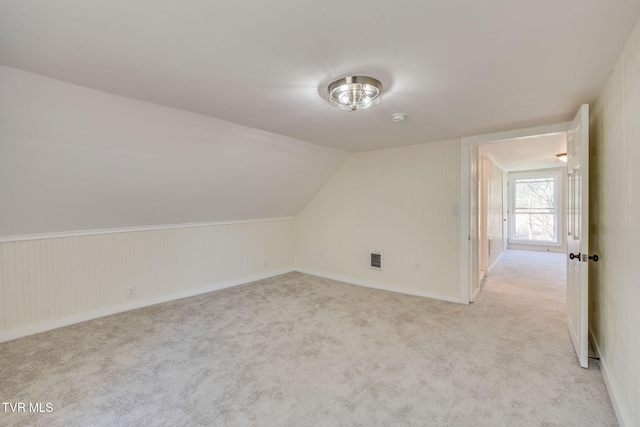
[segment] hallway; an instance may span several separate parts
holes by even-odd
[[[560,315],[564,318],[566,299],[566,257],[564,253],[518,250],[507,250],[503,254],[486,279],[482,293],[487,291],[501,293],[516,298],[522,298],[536,309],[542,309],[546,316]],[[538,304],[544,307],[534,307]]]

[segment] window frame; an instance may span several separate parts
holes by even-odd
[[[554,169],[553,170],[534,172],[513,172],[509,173],[509,207],[508,214],[509,220],[508,243],[518,244],[544,246],[554,246],[559,247],[563,245],[564,216],[563,204],[564,174],[563,170]],[[555,229],[553,241],[539,240],[524,240],[515,238],[515,225],[516,181],[527,179],[544,179],[551,178],[554,180],[554,199],[555,203],[553,215],[555,216]]]

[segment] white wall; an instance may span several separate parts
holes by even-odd
[[[295,218],[295,265],[298,270],[370,286],[456,301],[460,300],[460,280],[459,217],[452,214],[452,206],[457,206],[460,199],[460,140],[454,140],[352,154],[327,184]],[[384,251],[384,269],[380,271],[369,268],[369,252],[372,248]],[[420,270],[416,270],[416,263],[420,263]]]
[[[488,181],[489,177],[489,158],[480,154],[478,166],[479,172],[479,194],[478,198],[479,204],[479,213],[478,211],[479,224],[478,228],[479,234],[479,267],[481,274],[481,280],[484,280],[485,274],[489,266],[488,257],[489,259],[489,244],[488,240],[489,236],[488,229],[488,189],[489,185]]]
[[[597,103],[592,109],[590,130],[591,146],[590,154],[591,170],[590,216],[591,220],[590,252],[600,255],[599,263],[590,263],[590,326],[592,337],[600,357],[606,382],[621,425],[640,426],[640,220],[640,68],[640,22],[636,27],[619,61]]]
[[[293,270],[293,218],[266,221],[230,223],[214,225],[52,238],[0,243],[0,342],[9,339],[121,311],[231,286],[279,274]],[[126,290],[131,287],[135,288],[136,296],[128,299]]]
[[[487,174],[487,237],[492,238],[492,253],[488,255],[488,268],[491,269],[503,252],[503,170],[490,159],[492,158],[488,158],[486,174]]]
[[[347,152],[315,145],[209,117],[81,87],[0,65],[0,237],[5,236],[70,231],[295,216],[349,156]]]
[[[490,156],[481,155],[479,160],[480,182],[480,223],[479,248],[480,252],[479,256],[480,270],[489,271],[499,258],[503,251],[503,171],[493,160]],[[489,239],[491,238],[491,252],[490,254]]]

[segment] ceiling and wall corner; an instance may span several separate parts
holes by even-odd
[[[547,0],[531,2],[492,0],[473,2],[350,0],[256,2],[247,0],[230,2],[115,0],[104,2],[23,0],[0,3],[0,64],[90,88],[224,119],[238,124],[353,152],[434,141],[570,120],[580,104],[593,102],[597,98],[640,12],[640,2],[627,0]],[[383,82],[382,104],[366,112],[350,114],[334,109],[318,95],[318,88],[346,75],[368,75]],[[389,120],[391,113],[405,111],[411,118],[399,125]]]
[[[566,152],[567,138],[565,131],[553,134],[541,135],[523,138],[510,139],[491,143],[483,144],[479,146],[480,153],[488,156],[504,170],[510,172],[565,167],[566,163],[560,161],[555,155]]]

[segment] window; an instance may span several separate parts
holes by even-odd
[[[549,171],[551,172],[527,173],[516,173],[510,174],[511,201],[510,218],[510,242],[517,243],[555,245],[561,245],[561,199],[562,171]]]

